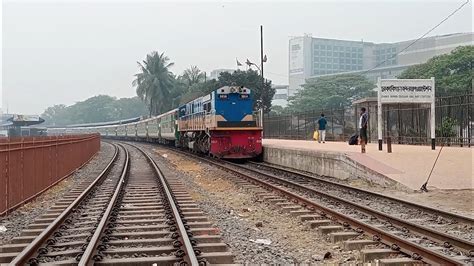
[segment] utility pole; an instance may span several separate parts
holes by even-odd
[[[262,81],[262,93],[265,85],[264,74],[263,72],[264,70],[263,66],[264,64],[264,60],[263,43],[263,25],[261,25],[260,28],[260,33],[261,41],[260,39],[261,56],[261,69],[260,69]],[[262,95],[263,97],[263,92]]]

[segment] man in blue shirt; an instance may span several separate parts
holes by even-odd
[[[321,140],[324,144],[325,143],[326,127],[327,122],[326,118],[325,118],[323,113],[321,113],[321,115],[317,122],[318,124],[318,128],[319,134],[318,143],[321,143]]]

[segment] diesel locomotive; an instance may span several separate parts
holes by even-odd
[[[253,95],[251,90],[245,87],[237,86],[224,86],[204,96],[195,99],[163,114],[131,123],[118,125],[110,125],[87,127],[61,128],[48,128],[48,134],[87,133],[99,133],[106,138],[140,141],[155,142],[172,145],[220,158],[237,159],[253,158],[259,156],[262,152],[262,123],[253,112]]]

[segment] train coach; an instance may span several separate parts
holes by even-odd
[[[177,108],[160,115],[138,121],[125,124],[85,127],[48,129],[48,134],[89,133],[96,132],[107,138],[153,142],[168,144],[221,158],[240,159],[258,157],[262,152],[262,127],[253,112],[253,96],[250,89],[237,86],[224,86],[204,96],[193,100]]]

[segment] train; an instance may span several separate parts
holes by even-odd
[[[204,96],[199,97],[163,114],[149,118],[126,124],[56,128],[48,128],[48,135],[92,133],[100,133],[101,137],[114,139],[153,142],[175,146],[219,158],[228,159],[247,159],[259,157],[262,152],[262,125],[261,116],[253,111],[254,100],[252,91],[248,88],[241,86],[224,86]]]

